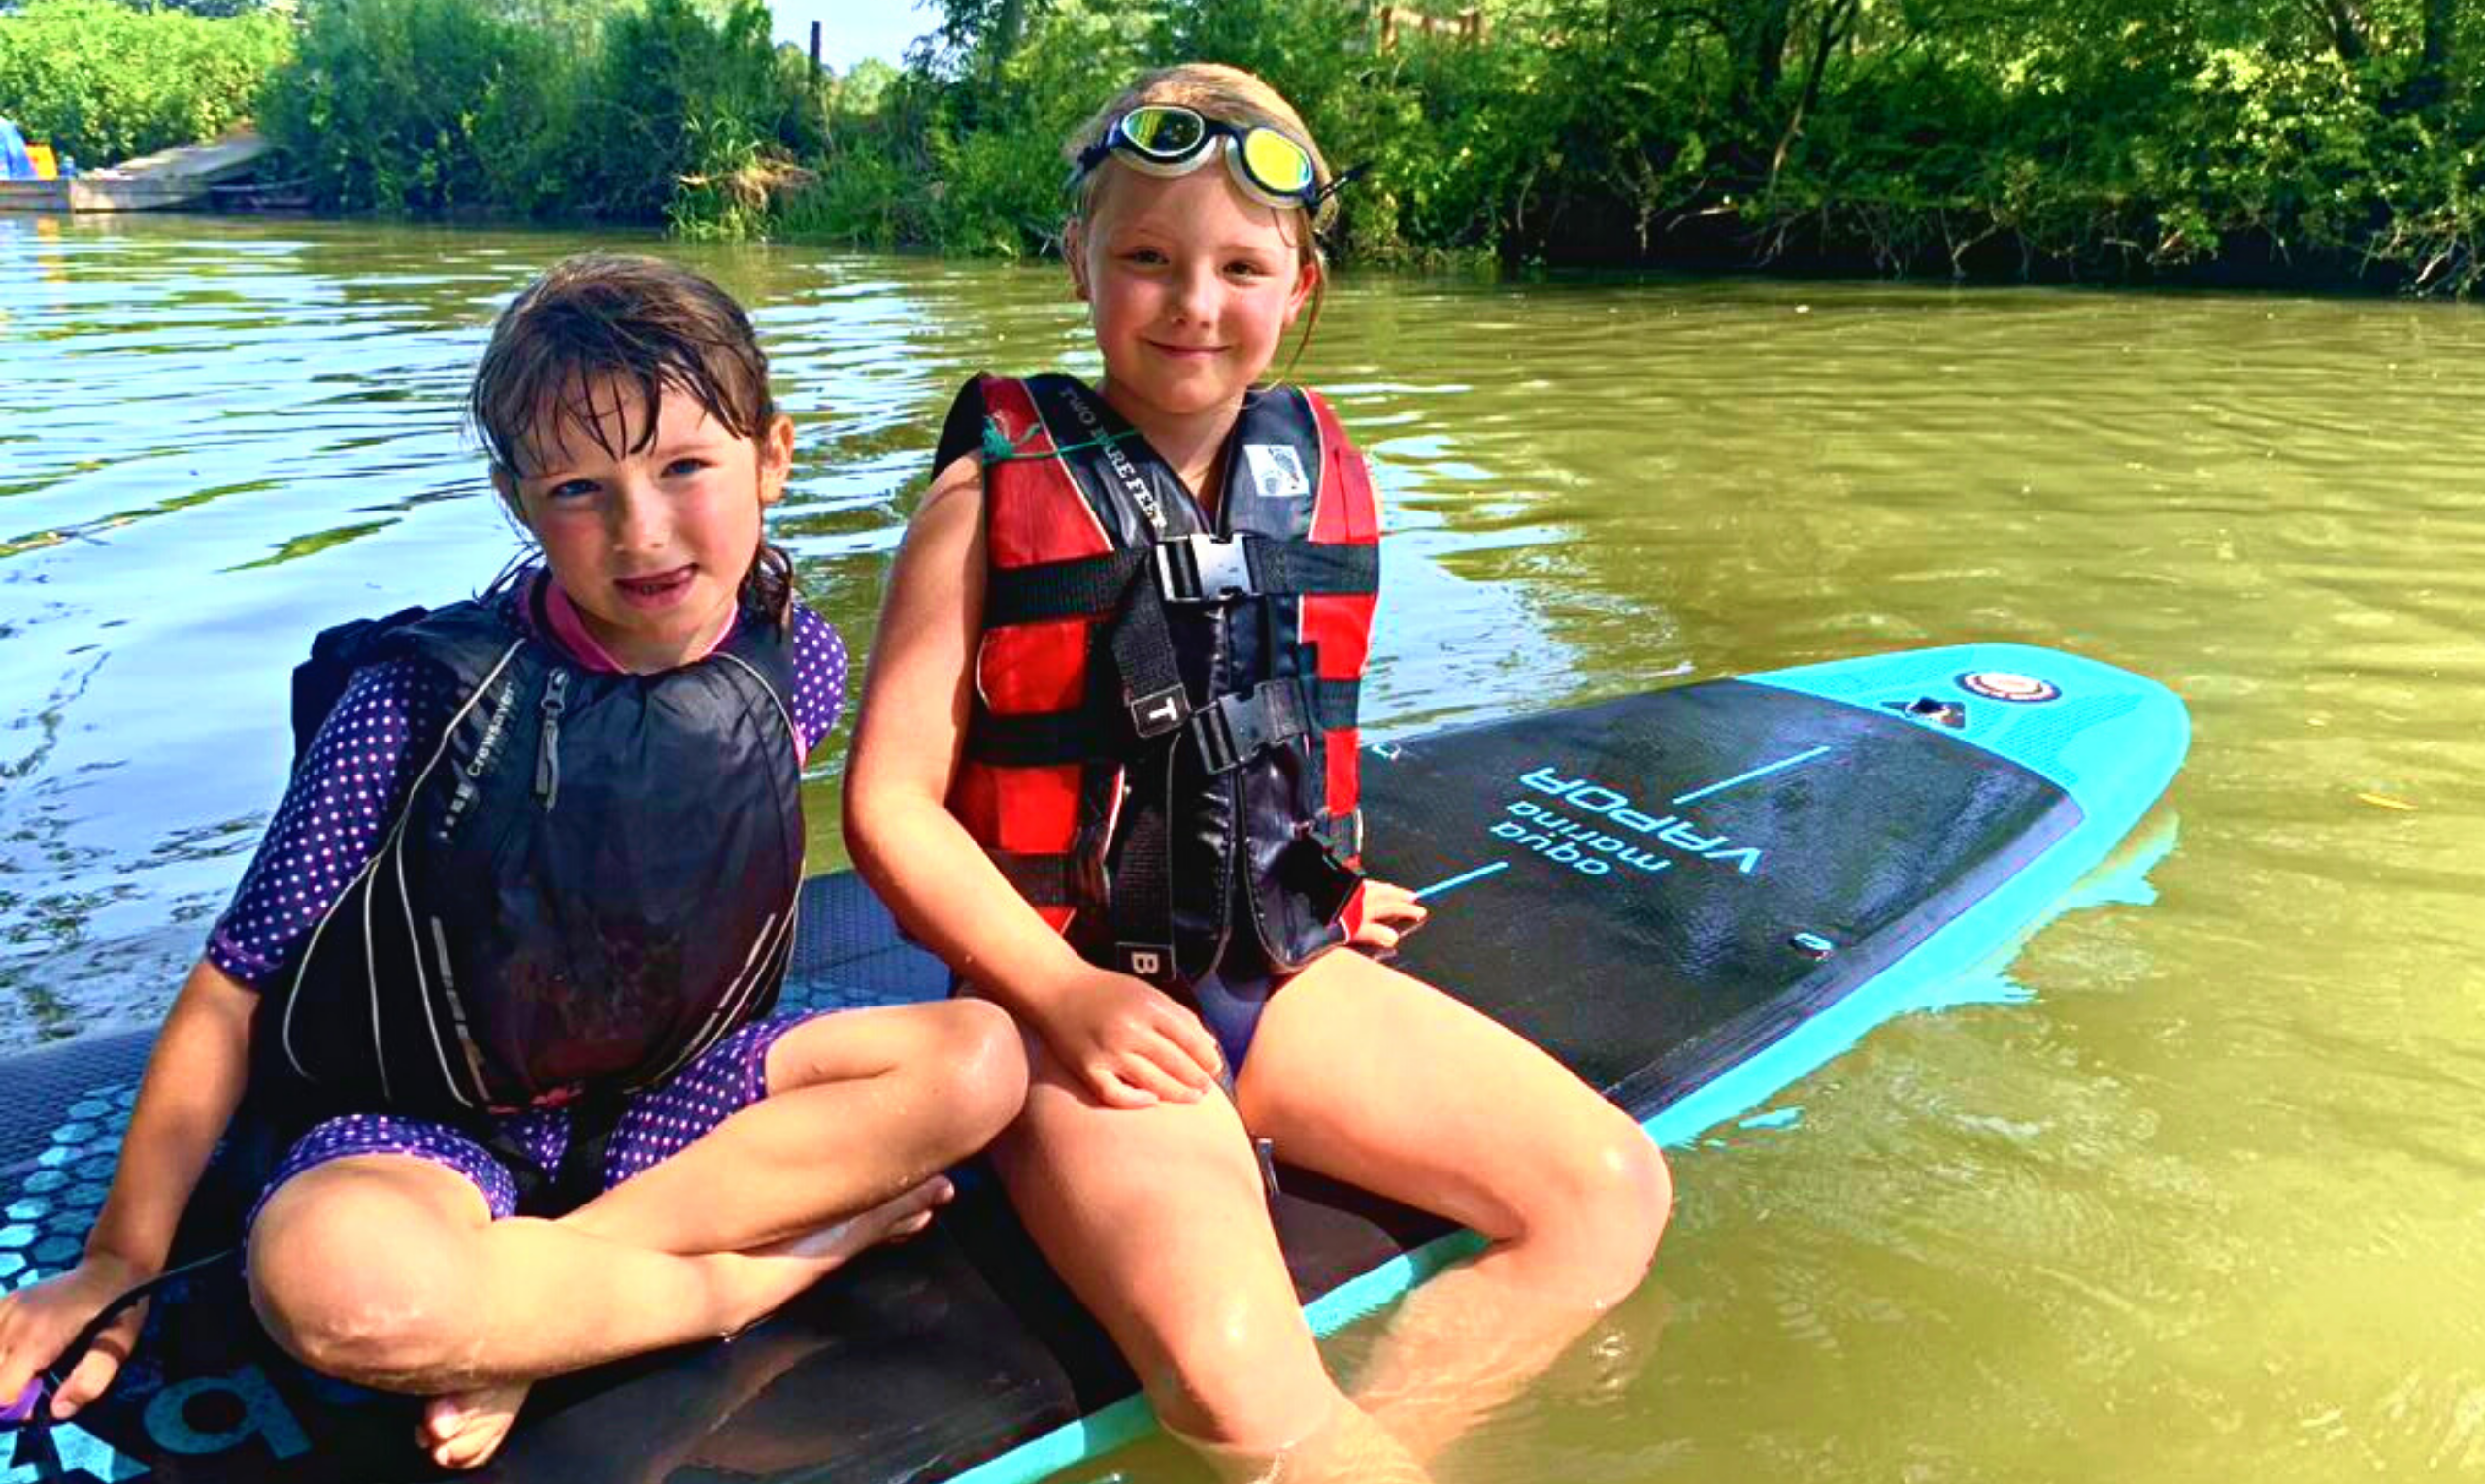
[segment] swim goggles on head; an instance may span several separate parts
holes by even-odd
[[[1296,208],[1312,213],[1343,182],[1342,178],[1321,186],[1310,150],[1302,143],[1268,125],[1241,125],[1209,117],[1189,107],[1176,104],[1141,104],[1112,120],[1100,139],[1082,150],[1064,186],[1073,187],[1112,154],[1136,170],[1162,177],[1185,176],[1204,165],[1218,143],[1235,181],[1249,197],[1277,210]]]

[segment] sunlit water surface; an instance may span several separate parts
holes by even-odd
[[[1654,1279],[1589,1342],[1441,1463],[1443,1480],[2334,1480],[2485,1473],[2485,839],[2484,323],[2460,306],[1898,286],[1616,281],[1508,285],[1350,276],[1330,299],[1302,377],[1330,391],[1391,502],[1390,588],[1366,714],[1381,734],[1879,648],[1998,638],[2070,647],[2159,676],[2194,708],[2193,760],[2096,906],[2048,927],[2001,973],[1883,1028],[1767,1110],[1675,1153],[1680,1207]],[[576,238],[323,223],[5,221],[0,240],[0,1050],[157,1014],[235,879],[282,785],[286,672],[319,625],[471,591],[514,548],[458,424],[457,398],[495,307]],[[1050,270],[649,244],[712,271],[754,307],[803,439],[793,492],[774,522],[816,605],[867,650],[881,574],[951,391],[974,369],[1092,365],[1077,312]],[[834,866],[840,739],[812,776],[814,862]],[[1195,1481],[1194,1466],[1152,1444],[1090,1472]]]

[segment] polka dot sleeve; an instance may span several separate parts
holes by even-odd
[[[806,607],[796,606],[793,616],[794,717],[806,757],[830,733],[841,714],[847,677],[847,654],[844,643],[832,625]]]
[[[290,966],[310,933],[375,851],[411,782],[414,760],[408,741],[444,700],[440,684],[411,660],[398,658],[358,671],[314,740],[229,907],[209,937],[205,957],[218,969],[253,989],[265,989]],[[429,732],[445,718],[431,714]]]

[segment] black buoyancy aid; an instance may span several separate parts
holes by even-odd
[[[534,635],[514,605],[541,599],[541,581],[424,614],[419,610],[324,632],[296,677],[297,760],[354,667],[408,655],[447,676],[455,701],[445,734],[411,738],[417,774],[374,854],[310,936],[291,975],[262,1003],[264,1061],[314,1105],[355,1110],[390,1109],[456,1119],[637,1090],[660,1081],[774,1003],[790,957],[805,845],[789,632],[746,611],[726,643],[703,660],[651,676],[590,671]]]
[[[972,712],[950,806],[1019,891],[1090,960],[1163,984],[1193,982],[1219,963],[1243,914],[1269,966],[1285,973],[1350,937],[1360,882],[1356,707],[1377,590],[1378,516],[1367,470],[1323,401],[1296,387],[1248,394],[1226,449],[1217,521],[1209,523],[1176,473],[1096,393],[1067,375],[983,379],[964,392],[985,403],[986,594]]]

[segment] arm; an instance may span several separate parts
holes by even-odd
[[[17,1400],[36,1373],[52,1364],[81,1328],[117,1295],[162,1271],[182,1214],[241,1099],[248,1077],[255,992],[203,960],[189,973],[149,1057],[113,1184],[79,1265],[63,1273],[0,1299],[0,1404]],[[52,1405],[53,1416],[66,1418],[106,1388],[134,1344],[145,1312],[139,1304],[109,1327],[67,1378]]]
[[[911,933],[987,995],[1040,1034],[1058,1059],[1106,1103],[1122,1107],[1197,1099],[1220,1071],[1214,1040],[1190,1011],[1143,981],[1087,964],[1016,894],[946,806],[968,719],[982,615],[985,556],[980,469],[970,454],[942,470],[914,517],[896,559],[869,670],[845,788],[845,834],[857,868]]]

